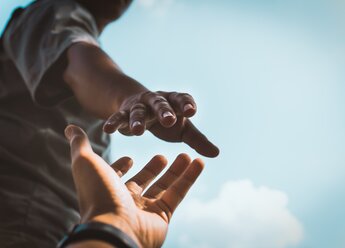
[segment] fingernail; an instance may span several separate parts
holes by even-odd
[[[104,124],[108,126],[115,124],[114,123],[113,121],[112,121],[108,121]]]
[[[191,109],[194,109],[194,106],[191,104],[186,104],[184,107],[183,111],[185,112]]]
[[[168,112],[164,112],[162,116],[164,117],[162,118],[173,117],[174,116],[171,112],[167,111]]]
[[[140,126],[141,124],[141,122],[139,121],[135,121],[132,125],[133,128],[137,126]]]
[[[65,129],[65,136],[68,140],[72,140],[71,139],[73,135],[73,127],[69,126]]]

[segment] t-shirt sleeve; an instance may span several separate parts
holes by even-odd
[[[98,46],[98,30],[93,16],[85,9],[73,0],[42,0],[36,2],[25,9],[20,16],[11,22],[4,35],[4,47],[5,51],[17,68],[23,79],[34,101],[41,106],[52,106],[73,95],[63,79],[63,73],[67,65],[66,51],[68,47],[77,42],[84,42]]]

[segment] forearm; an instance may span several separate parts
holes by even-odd
[[[127,97],[137,93],[147,91],[147,89],[135,80],[125,75],[115,63],[98,47],[84,43],[76,43],[69,48],[67,52],[68,65],[65,71],[64,76],[65,81],[72,90],[75,96],[83,107],[90,112],[100,118],[106,119],[112,114],[118,111],[123,100]]]

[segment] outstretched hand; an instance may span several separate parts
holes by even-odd
[[[79,127],[73,126],[68,126],[65,131],[66,136],[70,142],[72,161],[72,171],[77,191],[81,217],[81,223],[97,221],[112,225],[123,230],[126,233],[141,247],[161,247],[165,239],[169,222],[173,213],[201,172],[204,166],[202,161],[198,159],[193,161],[185,154],[179,155],[166,172],[151,186],[147,189],[148,185],[152,182],[165,167],[167,163],[166,159],[162,156],[158,155],[151,159],[141,171],[124,184],[119,178],[131,168],[132,164],[132,160],[126,157],[122,158],[110,166],[100,157],[93,152],[86,134]]]
[[[196,104],[192,96],[186,93],[168,92],[157,92],[146,91],[146,92],[137,94],[124,100],[118,112],[109,117],[104,126],[104,131],[111,134],[117,130],[123,134],[128,135],[142,135],[146,129],[150,131],[157,137],[163,140],[171,142],[184,142],[201,154],[208,157],[216,157],[219,153],[219,149],[206,138],[192,123],[188,118],[193,116],[196,112]]]

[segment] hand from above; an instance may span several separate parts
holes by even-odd
[[[193,98],[189,94],[172,92],[152,92],[149,91],[137,94],[123,101],[119,111],[108,118],[104,126],[104,131],[111,134],[117,130],[123,134],[128,135],[142,135],[147,128],[150,131],[157,137],[163,140],[171,142],[184,142],[201,154],[208,157],[216,157],[219,153],[218,148],[207,139],[192,123],[188,118],[193,116],[196,112],[196,105]]]
[[[162,156],[156,156],[137,174],[124,184],[119,178],[129,170],[132,164],[131,159],[125,157],[119,160],[110,166],[100,157],[93,152],[86,135],[79,127],[73,126],[68,126],[65,131],[66,136],[70,142],[72,161],[72,170],[78,196],[81,218],[81,223],[97,221],[112,225],[122,230],[127,234],[141,247],[161,247],[165,239],[169,222],[174,211],[185,196],[192,185],[200,174],[204,166],[202,161],[198,159],[191,161],[187,155],[183,154],[179,155],[166,172],[151,186],[146,190],[148,186],[158,175],[163,170],[167,163],[166,159]]]

